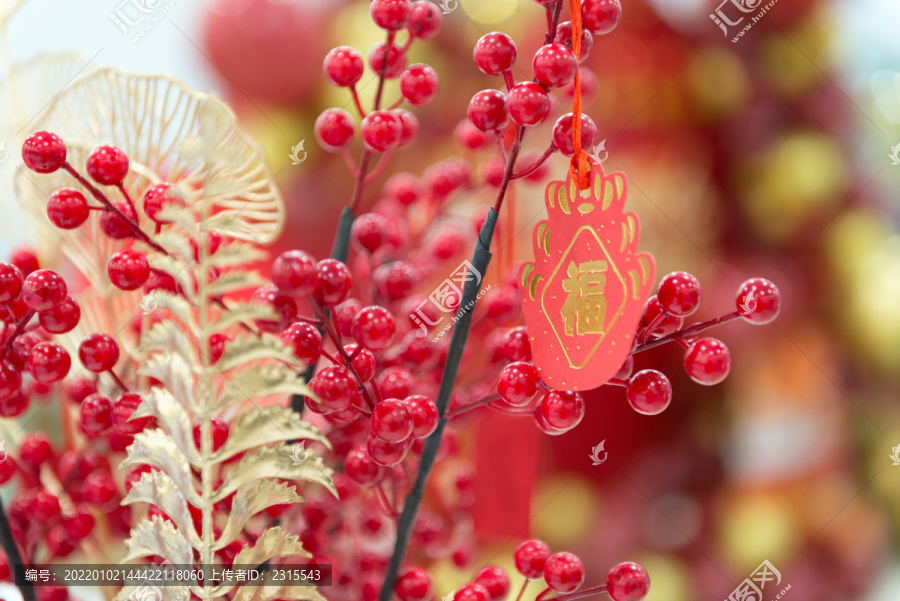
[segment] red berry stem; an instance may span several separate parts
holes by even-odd
[[[358,177],[359,170],[355,162],[349,152],[346,148],[341,148],[340,153],[353,177]]]
[[[128,392],[129,388],[125,385],[112,369],[107,371],[107,372],[122,392]]]
[[[520,152],[525,131],[523,126],[517,125],[514,144],[513,144],[503,177],[493,209],[494,213],[499,213],[512,177],[516,161]],[[484,229],[482,229],[479,238],[483,235]],[[490,242],[490,238],[488,238],[488,247]]]
[[[554,144],[551,143],[550,147],[544,152],[542,156],[537,159],[533,164],[517,174],[512,175],[511,179],[514,180],[526,177],[537,171],[540,167],[557,149]]]
[[[23,560],[11,531],[7,517],[7,513],[0,499],[0,544],[5,552],[10,566],[16,568],[24,564]],[[28,582],[18,587],[22,596],[24,601],[36,601],[36,596],[34,588]]]
[[[322,309],[316,305],[316,312],[324,325],[325,332],[333,342],[340,357],[340,361],[335,361],[335,365],[342,365],[346,367],[356,381],[363,397],[370,408],[374,408],[376,404],[372,399],[369,390],[360,376],[352,361],[344,349],[340,335],[337,332],[332,321],[322,314]],[[324,350],[321,352],[331,359],[332,357],[326,354]]]
[[[632,351],[632,355],[662,345],[680,338],[688,338],[708,329],[732,321],[741,317],[741,313],[738,311],[724,315],[714,319],[699,323],[654,341],[646,342],[639,345]]]
[[[518,594],[516,598],[516,601],[521,601],[522,598],[527,587],[531,581],[532,580],[526,579],[523,583]]]
[[[501,398],[499,394],[497,394],[482,399],[451,411],[447,415],[447,419],[451,420],[476,408],[487,405],[496,401]]]
[[[619,378],[612,378],[606,382],[606,385],[618,386],[627,388],[628,384],[628,380]]]
[[[685,350],[690,350],[690,345],[684,340],[683,336],[675,332],[672,336],[674,341]]]
[[[507,91],[511,90],[515,86],[515,82],[512,75],[510,71],[504,71],[502,74]]]
[[[382,154],[378,162],[370,173],[365,178],[363,183],[367,185],[371,183],[382,173],[393,151],[388,151]]]
[[[105,209],[114,213],[131,229],[136,237],[155,250],[166,255],[170,254],[165,249],[155,242],[135,223],[110,202],[102,192],[91,184],[87,179],[82,176],[66,161],[62,167],[74,178],[91,193],[93,197],[104,205]]]
[[[27,326],[28,322],[32,319],[36,312],[33,310],[29,310],[23,315],[22,319],[17,322],[15,330],[12,333],[6,340],[4,346],[4,350],[7,350],[11,348],[16,338],[24,331]]]
[[[543,591],[536,597],[535,601],[555,601],[559,600],[568,601],[575,601],[575,600],[606,592],[608,587],[604,585],[597,586],[567,594],[548,598],[545,596],[554,591],[550,587]]]
[[[134,215],[138,215],[136,207],[130,196],[121,182],[117,187],[120,191],[128,203]]]
[[[359,114],[362,119],[366,116],[366,112],[363,108],[357,91],[356,84],[353,84],[350,88],[351,93],[354,103]]]
[[[374,486],[379,503],[386,516],[396,519],[397,515],[396,511],[388,499],[386,494],[380,482],[379,484]]]

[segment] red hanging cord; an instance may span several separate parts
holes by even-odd
[[[574,153],[570,161],[570,170],[579,190],[586,190],[590,184],[588,176],[591,166],[588,153],[581,147],[582,105],[580,65],[576,71],[574,86],[573,120],[572,129]],[[572,21],[573,43],[573,51],[577,60],[580,56],[583,33],[583,26],[579,0],[569,0]]]

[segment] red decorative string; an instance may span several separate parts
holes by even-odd
[[[576,71],[574,84],[573,121],[572,129],[574,153],[570,161],[570,170],[579,190],[586,190],[590,184],[588,176],[591,166],[588,153],[581,147],[582,104],[580,66]],[[573,49],[576,59],[580,56],[583,33],[583,26],[579,0],[569,0],[572,21],[573,41]]]

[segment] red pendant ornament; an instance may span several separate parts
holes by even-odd
[[[637,326],[655,278],[655,262],[650,254],[636,253],[640,230],[638,215],[623,212],[628,190],[624,173],[604,174],[601,165],[593,164],[588,175],[589,185],[582,193],[570,172],[564,182],[554,181],[548,185],[545,200],[549,218],[537,224],[533,235],[534,263],[527,263],[522,271],[523,305],[535,365],[542,380],[552,388],[571,391],[592,389],[601,386],[616,374],[632,349]]]

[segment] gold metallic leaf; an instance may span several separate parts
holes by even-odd
[[[280,363],[268,365],[253,365],[235,374],[230,374],[229,379],[224,386],[225,390],[216,407],[217,411],[228,407],[235,403],[244,402],[250,399],[279,394],[287,395],[294,394],[311,394],[304,381],[293,368]]]
[[[207,261],[208,265],[219,267],[225,267],[256,262],[267,257],[267,253],[254,244],[250,243],[236,241],[234,242],[221,244],[214,255],[210,256]]]
[[[205,505],[196,491],[189,464],[186,458],[177,447],[173,440],[161,429],[143,431],[135,435],[133,443],[127,448],[128,454],[121,466],[146,464],[160,468],[169,475],[186,501],[201,508]]]
[[[149,358],[144,366],[139,369],[139,373],[159,380],[169,390],[185,409],[192,413],[197,413],[196,403],[193,397],[193,376],[190,365],[179,355],[169,352],[155,353]]]
[[[194,256],[194,249],[185,233],[174,229],[170,229],[160,233],[156,238],[158,243],[178,260],[183,261],[191,261]],[[191,212],[183,209],[179,209],[183,212],[178,215],[184,218],[189,218],[189,222],[192,228],[196,227],[196,220]],[[166,219],[165,215],[158,215],[157,218]]]
[[[315,426],[303,420],[298,413],[289,408],[280,406],[266,406],[256,408],[246,412],[232,429],[226,443],[210,458],[214,461],[220,461],[252,448],[279,441],[298,440],[313,440],[321,443],[330,449],[330,444]]]
[[[247,521],[255,514],[271,506],[282,504],[289,504],[301,502],[302,498],[297,494],[294,486],[279,481],[269,480],[257,480],[238,489],[233,499],[230,514],[221,535],[213,547],[217,551],[227,546],[240,535]]]
[[[122,563],[133,561],[142,557],[158,555],[173,564],[184,565],[193,563],[193,550],[187,540],[178,532],[173,524],[158,516],[154,516],[152,520],[143,520],[131,531],[130,536],[125,542],[127,551],[126,556],[122,559]]]
[[[325,467],[320,457],[310,457],[298,465],[293,459],[291,447],[282,443],[269,447],[260,449],[254,453],[245,455],[240,461],[236,469],[227,475],[223,483],[213,495],[212,499],[215,503],[223,499],[242,486],[257,479],[266,478],[279,478],[289,480],[301,480],[315,482],[327,488],[333,495],[337,496],[332,479],[333,470]]]
[[[163,472],[156,470],[142,474],[139,481],[134,484],[121,503],[125,505],[141,502],[156,505],[173,521],[179,531],[194,548],[200,548],[202,543],[195,530],[192,518],[184,499],[169,476]]]
[[[164,319],[155,324],[146,332],[142,334],[140,350],[145,353],[170,350],[178,354],[188,363],[194,363],[197,349],[195,342],[174,320]]]
[[[273,359],[289,363],[297,362],[297,358],[291,349],[284,344],[281,339],[273,336],[252,336],[242,336],[225,344],[223,354],[213,368],[222,372],[226,372],[240,365],[247,364],[264,359]]]
[[[204,287],[205,294],[209,297],[214,297],[250,288],[255,288],[260,286],[266,282],[258,273],[240,270],[236,270],[221,275],[214,281]]]
[[[277,526],[265,530],[258,538],[253,546],[245,546],[235,557],[233,564],[238,565],[257,565],[276,557],[298,556],[308,558],[313,556],[303,549],[298,536],[290,534]]]
[[[271,305],[256,303],[230,303],[228,310],[221,315],[217,320],[207,326],[207,332],[220,332],[237,323],[246,322],[257,319],[276,319],[274,311]]]
[[[193,325],[195,323],[193,310],[191,306],[183,296],[175,295],[160,289],[153,290],[153,299],[158,309],[162,309],[167,311],[181,322],[185,326]]]
[[[181,288],[181,291],[191,304],[195,304],[195,281],[193,277],[193,272],[190,259],[181,260],[173,256],[168,256],[160,254],[153,254],[148,256],[148,262],[152,268],[163,272],[174,278]]]
[[[193,439],[193,421],[190,416],[169,391],[161,387],[153,387],[150,391],[142,395],[143,400],[133,415],[131,419],[144,416],[154,416],[176,446],[192,465],[198,466],[202,464],[200,456]]]

